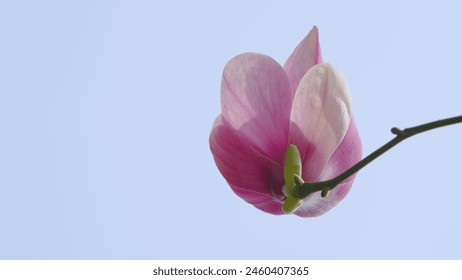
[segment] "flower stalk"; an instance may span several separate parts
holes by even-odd
[[[316,192],[321,192],[321,196],[325,197],[328,193],[331,190],[380,156],[404,140],[418,134],[434,129],[462,122],[462,115],[454,117],[431,122],[402,130],[395,127],[391,129],[391,132],[397,136],[357,163],[338,176],[329,180],[318,182],[304,182],[294,179],[295,187],[292,188],[291,197],[298,199],[302,199]]]

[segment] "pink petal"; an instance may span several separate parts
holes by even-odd
[[[276,215],[283,215],[284,213],[282,210],[282,203],[280,200],[276,200],[274,197],[259,193],[255,193],[246,189],[241,188],[230,184],[231,187],[236,194],[247,202],[251,204],[257,208],[265,212]]]
[[[301,154],[303,172],[302,176],[305,181],[318,181],[320,176],[328,161],[345,136],[349,127],[351,116],[351,102],[347,84],[343,76],[330,65],[323,63],[315,66],[308,71],[301,81],[296,93],[291,114],[291,119],[289,135],[289,143],[297,146]]]
[[[247,53],[233,58],[225,67],[222,80],[221,97],[222,116],[237,133],[241,139],[262,154],[279,163],[283,161],[284,156],[287,145],[287,138],[289,126],[289,119],[292,101],[289,82],[286,74],[280,65],[270,57],[261,54]]]
[[[319,179],[321,181],[331,179],[339,175],[348,169],[361,160],[362,156],[362,146],[358,130],[353,117],[352,116],[348,130],[343,140],[329,160],[322,173]],[[355,178],[352,176],[343,182],[349,181]]]
[[[283,198],[282,187],[284,183],[283,178],[281,165],[274,162],[251,147],[239,137],[239,132],[234,130],[221,115],[215,121],[210,138],[210,146],[213,156],[218,168],[235,193],[249,203],[262,210],[274,214],[282,214],[281,207]]]
[[[321,215],[325,213],[329,210],[336,206],[348,193],[353,183],[353,180],[350,181],[339,184],[337,187],[328,193],[327,197],[322,198],[320,192],[315,193],[308,197],[304,199],[302,206],[296,211],[293,213],[301,217],[316,217]]]
[[[284,65],[284,69],[288,75],[290,83],[292,87],[292,94],[295,95],[296,90],[302,78],[309,69],[315,65],[322,62],[321,51],[319,41],[318,29],[315,25],[307,36],[300,42],[288,59]]]
[[[357,128],[353,118],[352,118],[347,132],[343,140],[329,160],[324,169],[319,179],[321,181],[331,179],[339,175],[361,160],[362,154],[362,147]],[[353,175],[346,180],[329,193],[327,197],[322,198],[319,193],[311,195],[305,199],[302,205],[294,214],[304,217],[311,217],[318,216],[326,212],[338,204],[348,193],[353,183],[355,175]]]

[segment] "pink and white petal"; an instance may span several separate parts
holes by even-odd
[[[357,127],[353,117],[352,116],[348,130],[344,138],[331,157],[325,167],[320,177],[319,176],[319,181],[323,181],[328,180],[334,178],[342,173],[360,161],[362,157],[362,146],[361,141]],[[354,180],[354,176],[351,176],[343,182],[347,182],[351,180]]]
[[[319,41],[319,35],[318,30],[316,26],[314,26],[307,36],[301,41],[290,56],[286,62],[283,67],[287,74],[292,88],[292,94],[295,95],[296,90],[301,80],[307,71],[315,65],[322,63],[322,59],[320,46]]]
[[[334,189],[324,198],[322,198],[320,192],[315,193],[304,199],[303,203],[300,208],[293,213],[301,217],[316,217],[321,215],[325,213],[337,205],[348,193],[353,183],[353,180],[351,180],[340,184]]]
[[[264,55],[252,53],[247,53],[234,57],[225,67],[222,80],[221,95],[221,102],[222,116],[244,141],[251,145],[256,150],[278,163],[282,163],[287,145],[287,138],[289,126],[289,121],[292,99],[288,77],[280,65],[270,57]]]
[[[302,163],[302,176],[305,181],[318,181],[320,175],[328,161],[347,133],[351,118],[351,101],[347,83],[343,76],[329,64],[325,63],[317,65],[310,69],[302,79],[296,93],[290,119],[289,143],[297,146],[300,152]]]
[[[357,128],[353,118],[352,117],[347,133],[339,146],[329,160],[320,177],[319,181],[323,181],[331,179],[339,175],[361,160],[362,154],[362,149],[361,142]],[[355,174],[344,181],[329,193],[327,197],[322,198],[319,193],[313,194],[305,199],[301,207],[297,210],[295,214],[304,217],[313,217],[318,216],[328,211],[339,203],[347,194],[351,188],[355,177]]]
[[[255,150],[239,137],[238,132],[233,129],[224,118],[220,115],[215,121],[209,140],[212,153],[218,168],[235,193],[248,202],[265,211],[268,211],[274,208],[275,203],[281,205],[284,197],[282,190],[283,183],[284,185],[282,167],[267,157]]]

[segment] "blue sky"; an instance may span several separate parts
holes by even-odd
[[[216,168],[207,142],[214,118],[219,114],[219,93],[221,73],[226,62],[235,55],[249,51],[268,54],[282,64],[313,25],[318,25],[324,60],[336,66],[348,79],[353,101],[353,110],[362,139],[364,154],[368,154],[393,137],[389,128],[396,126],[402,128],[461,114],[462,92],[460,81],[462,54],[460,4],[454,1],[391,1],[376,3],[363,1],[260,1],[5,1],[0,3],[0,202],[0,259],[462,259],[461,224],[462,214],[460,172],[462,125],[439,129],[407,140],[359,173],[349,195],[333,210],[318,218],[304,219],[294,216],[274,216],[261,212],[234,195]]]

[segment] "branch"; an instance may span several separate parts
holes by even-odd
[[[426,131],[462,122],[462,116],[456,116],[458,117],[449,118],[428,123],[413,127],[408,128],[401,130],[395,127],[391,129],[391,132],[397,136],[363,159],[341,174],[332,179],[320,182],[301,182],[300,180],[296,180],[296,185],[292,191],[292,196],[298,199],[302,199],[315,192],[322,191],[321,195],[325,197],[329,191],[333,189],[338,185],[386,152],[402,141],[413,136]]]

